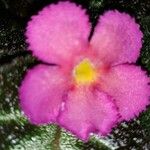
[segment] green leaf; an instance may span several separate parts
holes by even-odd
[[[141,54],[141,61],[144,66],[145,67],[149,70],[147,71],[150,71],[150,15],[148,16],[147,16],[143,18],[142,17],[141,24],[143,28],[144,34],[143,42],[144,40],[143,47]]]
[[[19,20],[15,18],[6,11],[0,7],[0,63],[5,62],[11,58],[13,57],[11,56],[18,54],[19,56],[19,53],[25,50],[24,35],[23,36],[24,28],[24,24],[23,20]],[[6,58],[9,54],[10,58]]]

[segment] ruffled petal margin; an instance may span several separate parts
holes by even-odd
[[[62,64],[62,62],[67,62],[70,60],[72,60],[75,55],[87,49],[88,43],[88,39],[90,32],[90,25],[88,17],[86,14],[85,10],[73,3],[69,2],[60,2],[57,4],[52,4],[48,6],[47,6],[36,15],[32,17],[30,22],[29,20],[26,30],[26,40],[29,45],[29,50],[31,50],[35,56],[44,61],[49,63]]]
[[[146,74],[140,67],[133,65],[129,65],[125,64],[127,65],[119,65],[111,68],[111,70],[105,74],[101,75],[101,79],[100,84],[101,84],[101,88],[115,99],[115,102],[119,110],[121,116],[122,116],[121,120],[126,120],[128,121],[133,118],[139,115],[139,113],[146,109],[146,107],[149,103],[150,105],[150,85],[149,87],[150,80],[148,76]]]
[[[116,10],[112,10],[114,11],[108,11],[103,14],[105,15],[100,16],[99,22],[98,23],[95,29],[95,31],[91,40],[91,44],[94,50],[97,54],[98,55],[100,60],[106,63],[113,65],[125,63],[137,62],[136,61],[140,53],[140,50],[142,46],[142,39],[143,35],[141,31],[140,30],[140,26],[136,23],[134,18],[125,13],[122,13]]]
[[[27,72],[27,74],[21,84],[19,91],[20,105],[23,111],[30,121],[31,123],[40,125],[41,124],[45,124],[53,122],[55,122],[61,106],[62,104],[62,98],[68,85],[68,79],[62,72],[59,67],[54,66],[38,65],[32,69]]]
[[[64,106],[64,111],[62,111],[58,117],[58,123],[63,127],[73,133],[82,140],[87,141],[89,137],[90,133],[97,133],[100,135],[104,135],[110,132],[112,128],[115,124],[117,121],[118,117],[118,113],[116,108],[111,97],[110,97],[104,93],[95,89],[95,90],[90,89],[86,87],[80,87],[69,92]]]

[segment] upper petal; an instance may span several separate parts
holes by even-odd
[[[19,92],[20,104],[23,111],[32,123],[36,124],[40,124],[49,123],[55,120],[59,112],[59,108],[61,107],[62,101],[62,97],[66,89],[68,84],[66,76],[62,74],[60,68],[52,66],[40,65],[39,65],[28,71],[27,75],[26,75],[24,80],[23,80],[20,89],[19,87]]]
[[[72,59],[71,57],[76,54],[86,49],[86,47],[88,43],[88,37],[90,33],[90,26],[89,21],[84,9],[81,9],[81,7],[77,6],[73,3],[67,2],[60,2],[57,4],[52,4],[48,6],[47,6],[36,15],[31,18],[31,21],[29,21],[26,29],[26,33],[27,43],[29,44],[29,48],[33,53],[36,56],[40,59],[49,63],[60,63],[63,59],[63,61],[67,61]]]
[[[147,76],[145,72],[140,69],[142,68],[132,65],[121,65],[113,67],[108,73],[102,75],[101,78],[101,86],[103,90],[109,94],[114,98],[119,109],[119,111],[122,117],[122,120],[129,120],[139,115],[139,113],[145,109],[148,104],[150,104],[149,98],[150,94],[150,88],[148,84],[149,84],[150,80]]]
[[[93,36],[91,40],[91,44],[94,49],[98,54],[99,55],[99,59],[105,61],[103,62],[114,64],[118,64],[128,62],[135,62],[140,54],[140,50],[142,46],[142,38],[143,34],[140,30],[139,26],[135,21],[135,19],[128,15],[129,14],[119,12],[117,10],[113,11],[108,11],[102,16],[101,16],[97,25]]]
[[[114,104],[113,103],[111,98],[107,95],[97,90],[93,90],[86,87],[80,87],[69,92],[68,95],[67,99],[65,102],[64,109],[65,110],[60,113],[58,121],[62,126],[69,130],[81,139],[86,141],[89,137],[89,135],[92,131],[94,133],[98,133],[102,135],[106,134],[111,131],[111,129],[114,125],[116,122],[117,117],[118,119],[117,111]]]

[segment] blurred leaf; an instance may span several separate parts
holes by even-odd
[[[23,33],[24,29],[23,24],[24,24],[22,20],[22,22],[16,18],[15,18],[9,14],[6,10],[2,9],[0,9],[0,60],[1,64],[2,62],[2,57],[9,55],[15,55],[17,53],[21,52],[25,50],[24,36]],[[7,61],[5,60],[3,60],[3,61]]]
[[[18,58],[14,59],[8,63],[4,64],[1,66],[0,67],[0,81],[1,79],[0,86],[0,109],[3,114],[3,111],[9,113],[13,108],[13,110],[18,109],[18,87],[25,71],[27,67],[28,66],[33,64],[34,60],[31,56],[25,56],[27,57],[20,56],[22,57],[16,57]]]
[[[36,11],[42,8],[47,4],[58,1],[59,0],[12,0],[14,1],[10,0],[0,0],[3,6],[4,7],[15,16],[22,18],[27,17],[32,14],[38,12]]]
[[[145,129],[146,133],[149,137],[150,139],[150,108],[148,109],[146,109],[148,110],[144,112],[141,116],[141,119],[140,117],[142,127]],[[150,141],[149,140],[149,142],[150,142]]]
[[[147,131],[145,129],[142,125],[140,118],[136,118],[138,119],[135,119],[130,122],[125,122],[121,123],[116,129],[115,128],[111,135],[107,136],[105,139],[107,142],[108,140],[110,144],[118,150],[136,149],[137,150],[147,150],[150,146],[150,140],[149,142],[150,136],[147,135]]]
[[[141,20],[141,22],[144,32],[144,37],[143,42],[144,40],[143,48],[141,54],[141,60],[143,65],[150,71],[150,15],[145,17]]]

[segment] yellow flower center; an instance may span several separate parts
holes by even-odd
[[[83,59],[76,67],[75,65],[74,72],[74,78],[76,82],[76,83],[81,84],[87,84],[91,83],[95,81],[97,76],[97,73],[95,68],[89,59]]]

